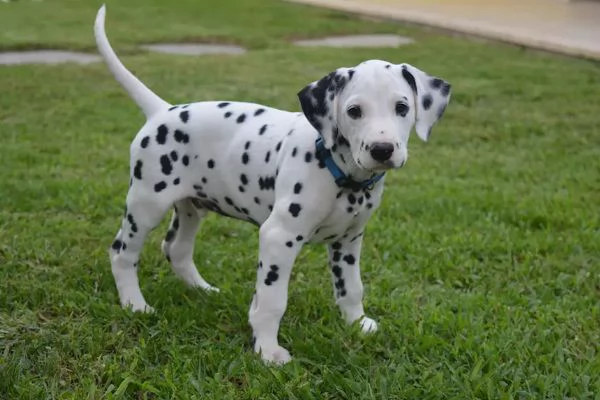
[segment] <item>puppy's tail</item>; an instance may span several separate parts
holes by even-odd
[[[94,27],[95,37],[98,49],[115,78],[124,88],[137,105],[141,108],[146,117],[149,118],[158,111],[169,107],[170,105],[154,93],[131,73],[120,61],[111,46],[106,35],[104,26],[106,9],[105,5],[102,5],[97,14]]]

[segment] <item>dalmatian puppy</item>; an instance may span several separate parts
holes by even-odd
[[[141,292],[137,275],[139,255],[148,233],[157,226],[167,211],[174,208],[170,226],[161,248],[176,274],[189,285],[211,291],[219,291],[200,276],[193,259],[195,237],[202,219],[210,212],[251,222],[259,227],[259,249],[256,288],[249,310],[249,322],[253,330],[254,349],[265,361],[281,364],[291,360],[290,353],[277,342],[280,321],[286,309],[290,274],[297,255],[305,243],[323,243],[327,245],[335,300],[347,324],[357,322],[365,333],[376,331],[378,323],[365,315],[359,264],[364,229],[369,217],[380,204],[386,171],[404,166],[408,157],[407,144],[413,125],[421,140],[427,140],[432,128],[442,115],[450,99],[450,85],[442,79],[430,76],[413,66],[370,60],[351,68],[340,68],[303,88],[298,94],[302,112],[289,112],[257,104],[222,100],[172,105],[161,99],[133,75],[119,60],[111,47],[104,30],[105,10],[103,5],[96,16],[95,33],[98,48],[110,71],[144,113],[147,120],[132,142],[130,149],[130,184],[121,226],[109,251],[112,270],[122,306],[137,311],[152,311]]]

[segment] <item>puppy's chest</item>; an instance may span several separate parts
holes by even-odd
[[[365,190],[355,191],[347,189],[338,190],[335,201],[332,206],[332,211],[326,219],[318,226],[313,235],[311,241],[316,242],[330,242],[347,239],[350,239],[362,232],[372,213],[379,206],[381,194],[380,190],[376,191]]]

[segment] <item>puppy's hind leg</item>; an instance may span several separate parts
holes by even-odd
[[[140,288],[137,273],[139,262],[139,256],[145,240],[149,232],[157,226],[170,205],[163,196],[149,195],[134,183],[128,192],[125,213],[122,220],[121,227],[109,251],[112,271],[118,291],[121,304],[124,308],[130,307],[134,311],[141,311],[150,312],[154,310],[147,305]]]
[[[200,206],[196,207],[191,198],[187,198],[175,203],[174,210],[169,229],[162,243],[162,251],[171,264],[174,271],[185,283],[192,287],[197,287],[211,291],[219,291],[219,289],[206,282],[199,273],[194,263],[193,258],[195,239],[202,218],[207,214],[207,210]]]

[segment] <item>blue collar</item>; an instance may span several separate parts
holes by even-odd
[[[328,169],[334,178],[336,184],[340,187],[349,188],[355,190],[360,190],[362,189],[371,190],[376,182],[377,182],[383,177],[385,173],[378,174],[365,181],[358,182],[347,176],[338,166],[334,161],[330,150],[325,148],[322,137],[319,137],[316,141],[316,156]]]

